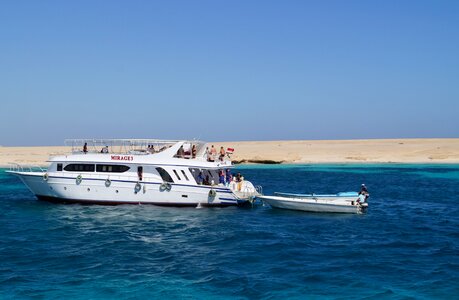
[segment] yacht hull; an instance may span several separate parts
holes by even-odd
[[[55,203],[74,203],[108,205],[135,204],[149,204],[163,206],[214,206],[218,207],[227,206],[234,206],[241,202],[233,193],[230,189],[222,186],[183,185],[171,183],[168,189],[164,189],[163,182],[129,180],[129,178],[110,179],[108,184],[107,178],[82,176],[81,181],[74,177],[54,176],[47,176],[45,180],[45,173],[35,172],[11,172],[19,177],[38,199]]]
[[[146,201],[138,202],[131,201],[109,200],[89,200],[60,198],[45,196],[36,195],[38,200],[58,204],[70,204],[93,205],[104,205],[108,206],[125,205],[151,205],[169,207],[195,207],[199,205],[196,203],[187,203],[169,202],[171,203]],[[201,203],[201,207],[223,207],[234,206],[239,203],[211,203],[213,204],[205,203]]]

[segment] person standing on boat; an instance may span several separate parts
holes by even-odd
[[[191,152],[193,160],[195,158],[196,158],[197,153],[197,149],[195,144],[192,145],[192,149]]]
[[[219,173],[219,184],[225,185],[225,174],[223,170],[220,170]]]
[[[206,151],[207,159],[208,162],[212,162],[214,161],[212,156],[211,152],[208,147],[206,147]]]
[[[232,176],[231,171],[228,167],[228,169],[226,169],[226,183],[229,184],[232,182]]]
[[[203,183],[203,185],[210,185],[210,179],[209,175],[206,175],[205,179]]]
[[[207,158],[207,162],[208,161],[212,162],[215,161],[214,157],[213,157],[211,149],[210,151],[208,146],[206,149]]]
[[[87,147],[87,143],[85,141],[83,148],[83,153],[85,153],[85,155],[88,151]]]
[[[238,172],[236,176],[235,175],[235,180],[236,182],[240,182],[241,181],[241,177],[242,177],[240,173]]]
[[[198,185],[203,185],[204,179],[204,177],[202,171],[200,171],[198,177],[197,176],[197,181]]]
[[[221,146],[220,151],[220,155],[219,157],[220,161],[224,161],[224,158],[226,153],[223,146],[222,148]]]
[[[364,183],[363,185],[362,183],[361,188],[358,194],[359,196],[357,202],[361,202],[362,203],[366,202],[367,198],[369,197],[369,193],[367,188]]]
[[[215,161],[215,158],[217,154],[217,152],[213,144],[210,151],[212,157],[212,161]]]

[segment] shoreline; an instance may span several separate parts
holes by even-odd
[[[459,164],[459,138],[451,138],[449,139],[378,139],[356,140],[302,140],[280,141],[248,141],[226,142],[208,142],[209,147],[214,144],[218,150],[221,145],[225,148],[234,148],[235,152],[231,157],[234,164],[263,164],[267,165],[282,164],[417,164]],[[60,146],[5,147],[0,147],[0,168],[8,168],[10,163],[16,163],[24,165],[32,165],[46,167],[49,156],[58,155],[64,155],[70,152],[71,147]]]

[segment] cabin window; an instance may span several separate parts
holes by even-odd
[[[96,171],[99,172],[121,173],[128,171],[130,168],[130,167],[123,165],[110,165],[102,164],[104,165],[98,164],[96,167]]]
[[[190,171],[192,175],[196,181],[197,182],[199,182],[198,177],[201,171],[200,169],[196,168],[189,168]]]
[[[62,171],[63,169],[63,164],[62,163],[58,163],[57,166],[57,171]]]
[[[174,182],[172,178],[167,171],[160,167],[156,168],[156,169],[164,182],[169,182],[173,183]]]
[[[64,167],[65,172],[66,171],[85,172],[94,172],[95,170],[95,165],[93,164],[69,164]]]
[[[209,170],[204,170],[206,175],[209,175],[209,182],[212,182],[212,179],[216,185],[219,181],[219,177],[218,170],[212,169],[207,169]]]
[[[182,180],[181,179],[176,170],[173,170],[174,173],[178,179],[178,180]]]
[[[184,170],[181,170],[182,173],[186,180],[189,181],[189,179]]]
[[[201,171],[204,179],[208,179],[209,183],[211,183],[213,179],[214,183],[218,183],[219,181],[219,179],[218,170],[212,169],[205,169],[193,168],[189,168],[190,171],[194,178],[195,178],[196,182],[200,182],[200,180],[198,177]]]

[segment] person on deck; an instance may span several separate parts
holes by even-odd
[[[197,181],[198,185],[203,185],[204,181],[204,177],[202,171],[200,171],[198,177],[197,176]]]
[[[197,153],[197,149],[195,144],[192,145],[192,149],[191,152],[193,160],[195,158],[196,158]]]
[[[212,145],[211,148],[210,152],[213,159],[214,162],[215,160],[215,158],[217,154],[216,147],[215,149],[214,145]]]
[[[207,159],[208,162],[214,162],[214,158],[211,152],[208,147],[206,147],[206,151]]]
[[[148,145],[147,151],[150,153],[154,153],[154,150],[153,145]]]
[[[237,173],[236,178],[235,176],[235,180],[236,182],[240,182],[242,177],[240,173]]]
[[[226,153],[223,146],[222,148],[221,146],[220,151],[220,155],[219,157],[220,161],[224,161],[224,158]]]
[[[86,154],[88,151],[87,147],[87,143],[84,143],[83,150],[84,153]]]
[[[203,183],[203,185],[210,185],[210,182],[209,175],[206,175],[205,179]]]
[[[220,170],[219,173],[219,184],[225,185],[225,174],[223,170]]]
[[[241,191],[243,183],[244,178],[243,177],[240,173],[237,173],[235,180],[237,184],[237,190],[240,191]]]
[[[231,171],[228,167],[228,169],[226,169],[226,183],[228,184],[232,182],[232,176]]]

